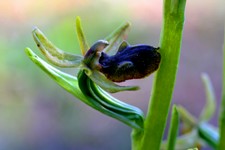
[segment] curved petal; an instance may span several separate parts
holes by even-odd
[[[62,67],[79,67],[83,58],[82,56],[72,54],[68,53],[65,52],[61,50],[51,43],[43,33],[37,28],[35,28],[32,33],[33,35],[33,37],[37,45],[40,50],[50,63],[51,63],[57,66]]]
[[[46,73],[62,87],[67,91],[86,103],[88,103],[88,100],[79,89],[78,82],[77,78],[68,74],[65,73],[53,67],[37,56],[31,49],[27,48],[25,50],[26,53],[32,61]]]
[[[138,108],[134,106],[130,105],[118,100],[111,96],[94,83],[86,74],[84,71],[80,71],[78,75],[78,80],[80,89],[89,100],[90,98],[89,103],[90,102],[92,107],[105,114],[112,117],[117,119],[130,126],[133,128],[140,130],[143,130],[144,116],[142,111]]]
[[[204,73],[202,73],[201,77],[204,84],[206,96],[206,103],[200,115],[200,119],[199,119],[200,121],[198,122],[202,122],[202,121],[206,122],[210,119],[211,119],[214,113],[215,113],[216,105],[216,98],[213,86],[209,77],[208,74]]]
[[[107,79],[104,75],[99,72],[95,70],[92,70],[92,72],[89,76],[89,78],[103,89],[111,93],[114,93],[124,91],[130,91],[137,90],[140,88],[137,86],[121,86]]]
[[[80,17],[77,17],[76,20],[76,27],[77,35],[81,50],[82,54],[85,55],[85,54],[89,48],[87,41],[83,32],[82,26],[81,25],[81,21]]]
[[[109,42],[109,46],[106,47],[104,51],[106,53],[109,55],[114,55],[118,50],[118,44],[119,46],[122,42],[123,41],[126,39],[126,34],[130,26],[130,24],[131,23],[127,22],[123,24],[114,31],[108,36],[104,39],[107,40]]]
[[[85,71],[80,71],[78,78],[62,72],[59,70],[53,67],[40,58],[28,48],[24,50],[31,60],[45,72],[62,87],[67,91],[74,95],[74,96],[93,108],[109,116],[121,121],[126,124],[133,128],[139,129],[142,130],[144,117],[143,113],[140,109],[136,107],[122,102],[114,98],[102,90],[97,86],[95,85],[93,81],[89,79],[87,75],[83,72]]]

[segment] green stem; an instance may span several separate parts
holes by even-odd
[[[225,25],[224,28],[224,41],[223,56],[223,72],[222,77],[223,77],[222,81],[223,79],[222,90],[222,97],[220,111],[220,118],[219,122],[220,128],[220,138],[218,148],[218,150],[224,150],[225,148],[225,141],[224,143],[225,139]]]
[[[155,76],[151,99],[149,105],[149,107],[145,121],[144,132],[141,139],[139,141],[132,141],[140,146],[135,146],[136,149],[145,150],[143,149],[159,150],[167,119],[168,114],[173,92],[179,60],[181,46],[183,26],[184,22],[184,15],[186,0],[164,0],[164,4],[163,23],[161,34],[160,45],[160,52],[162,57],[160,67]],[[138,139],[133,136],[133,140],[138,140]]]

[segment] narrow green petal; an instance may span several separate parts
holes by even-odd
[[[92,74],[89,76],[91,80],[101,87],[103,89],[111,93],[119,92],[121,91],[125,91],[132,90],[130,91],[137,90],[140,88],[137,86],[122,86],[118,85],[111,81],[107,79],[104,75],[99,72],[95,70],[92,70]]]
[[[216,107],[216,100],[214,90],[211,82],[209,76],[205,73],[203,73],[201,77],[204,84],[206,96],[206,103],[200,115],[200,122],[205,121],[205,122],[209,120],[213,115],[215,111]]]
[[[114,31],[108,36],[104,39],[107,40],[109,42],[109,46],[106,47],[104,51],[106,53],[110,55],[111,55],[115,54],[118,50],[119,47],[117,46],[119,45],[123,42],[121,41],[124,41],[126,37],[126,34],[130,26],[130,23],[127,22],[123,24]]]
[[[196,147],[198,143],[198,134],[196,129],[192,130],[191,132],[181,136],[177,138],[176,145],[176,146],[175,150],[183,150],[187,149],[191,147]]]
[[[68,53],[65,52],[61,50],[51,43],[43,33],[37,28],[35,28],[32,33],[33,35],[33,37],[37,45],[40,50],[50,63],[51,63],[57,66],[62,67],[79,67],[83,58],[82,56],[72,54]]]
[[[76,27],[77,35],[79,42],[81,50],[82,55],[85,55],[86,51],[90,49],[89,48],[87,41],[83,32],[82,25],[81,26],[81,21],[80,17],[77,17],[76,20]]]
[[[179,113],[180,117],[183,122],[189,126],[193,127],[197,126],[197,122],[198,123],[196,118],[191,114],[183,107],[181,106],[177,106],[177,110]]]

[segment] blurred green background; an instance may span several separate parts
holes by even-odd
[[[90,45],[99,39],[103,38],[125,21],[131,22],[132,26],[129,35],[128,40],[130,44],[138,44],[143,43],[158,46],[162,19],[162,1],[154,0],[150,1],[146,0],[123,0],[125,1],[113,0],[109,1],[103,0],[98,0],[94,1],[88,0],[41,0],[37,1],[33,0],[9,0],[5,1],[1,0],[0,3],[0,150],[102,150],[106,149],[111,150],[130,150],[130,133],[131,129],[125,125],[90,108],[72,96],[61,88],[34,64],[29,59],[24,52],[24,47],[30,47],[41,56],[36,47],[31,35],[32,28],[37,25],[54,44],[64,50],[79,54],[80,52],[75,30],[75,17],[80,16],[82,20],[84,30]],[[221,89],[222,57],[223,33],[225,5],[224,0],[211,1],[211,0],[203,1],[187,1],[186,16],[181,56],[173,100],[173,103],[182,105],[195,115],[198,116],[204,104],[205,100],[204,89],[200,77],[201,73],[205,72],[209,74],[215,87],[219,107]],[[125,92],[113,95],[124,101],[139,107],[146,113],[151,89],[152,76],[139,80],[133,80],[123,83],[127,85],[139,85],[141,90],[134,92]],[[64,71],[75,75],[76,69],[62,69]],[[213,125],[217,125],[218,111],[212,121]]]

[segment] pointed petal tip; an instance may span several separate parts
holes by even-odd
[[[38,36],[43,35],[42,31],[37,27],[35,27],[37,26],[33,27],[32,34],[36,36]]]
[[[130,90],[135,91],[140,89],[140,87],[138,86],[130,86]]]
[[[129,28],[131,25],[131,23],[130,22],[126,22],[126,24]]]
[[[80,24],[81,23],[81,19],[78,15],[76,18],[76,25]]]
[[[80,16],[76,16],[76,20],[80,20]]]
[[[103,89],[111,93],[115,93],[125,91],[135,91],[140,89],[140,87],[138,86],[121,86],[117,85],[117,89]]]
[[[39,28],[37,26],[33,26],[32,29],[32,31],[37,30]]]
[[[29,56],[33,55],[32,54],[32,50],[28,47],[27,47],[23,50],[25,50],[25,53]]]
[[[26,47],[25,50],[25,52],[27,55],[28,56],[31,58],[32,57],[36,57],[36,54],[28,47]]]
[[[32,34],[34,34],[41,33],[40,29],[36,26],[35,25],[32,29]]]

